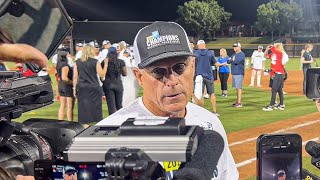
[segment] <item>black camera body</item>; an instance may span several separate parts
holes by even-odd
[[[8,72],[0,72],[1,81],[0,82],[0,166],[17,174],[26,175],[33,175],[33,169],[34,161],[38,159],[54,159],[59,157],[61,152],[68,146],[74,136],[75,136],[84,129],[79,123],[61,121],[45,119],[30,119],[23,122],[24,123],[11,122],[12,119],[18,118],[25,112],[43,107],[53,103],[53,94],[51,82],[42,77],[37,76],[27,77],[22,77],[20,72],[6,71]]]
[[[306,97],[310,99],[320,99],[320,68],[318,67],[316,68],[311,68],[307,69],[306,78]]]

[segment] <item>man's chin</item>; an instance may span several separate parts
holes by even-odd
[[[186,104],[184,103],[176,103],[172,104],[165,106],[165,110],[171,114],[178,114],[180,115],[178,116],[184,116],[184,114],[182,115],[179,114],[180,113],[184,111],[186,106]]]

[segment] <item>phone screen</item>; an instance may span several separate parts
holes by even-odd
[[[80,163],[82,164],[76,163],[67,163],[65,164],[53,164],[51,165],[52,169],[52,172],[53,180],[64,180],[68,179],[87,180],[107,180],[107,172],[105,172],[105,167],[104,163]]]
[[[260,180],[301,180],[301,148],[302,148],[300,136],[267,136],[260,141],[260,150],[259,154],[260,154],[259,160],[260,172]]]

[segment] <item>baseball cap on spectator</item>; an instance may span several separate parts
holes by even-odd
[[[90,43],[89,41],[89,45],[93,47],[95,46],[95,44],[92,40]]]
[[[75,172],[79,172],[72,166],[66,166],[64,169],[64,174],[66,173]]]
[[[117,49],[116,48],[112,46],[112,48],[111,46],[108,50],[108,54],[111,53],[117,53]]]
[[[114,43],[113,45],[112,43],[112,47],[115,47],[117,50],[119,48],[119,44],[118,43]]]
[[[198,40],[197,43],[197,45],[204,44],[205,44],[205,41],[203,40]]]
[[[138,67],[142,69],[153,63],[167,58],[183,56],[194,56],[193,52],[189,46],[189,41],[186,33],[184,29],[178,24],[174,22],[166,22],[158,21],[141,29],[136,36],[134,42],[133,47],[133,51],[135,55],[135,62]]]
[[[83,47],[83,44],[81,43],[77,43],[76,46],[81,47]]]
[[[232,47],[241,47],[241,45],[238,41],[237,43],[234,43]]]
[[[102,43],[102,45],[110,44],[110,41],[108,40],[104,40]]]
[[[94,46],[95,48],[99,48],[99,44],[96,42],[95,41]]]
[[[263,47],[264,46],[260,45],[259,44],[258,49],[263,49]]]

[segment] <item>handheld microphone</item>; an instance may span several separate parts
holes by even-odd
[[[174,174],[174,180],[208,180],[214,177],[218,177],[219,173],[217,167],[218,162],[223,152],[225,144],[223,139],[221,135],[214,131],[210,130],[206,130],[203,135],[199,138],[199,142],[198,147],[196,151],[191,160],[191,161],[187,162],[181,166],[179,170]]]
[[[305,151],[306,150],[308,154],[312,156],[311,161],[312,164],[319,169],[320,169],[320,144],[314,141],[311,141],[307,142],[307,143],[305,147]]]

